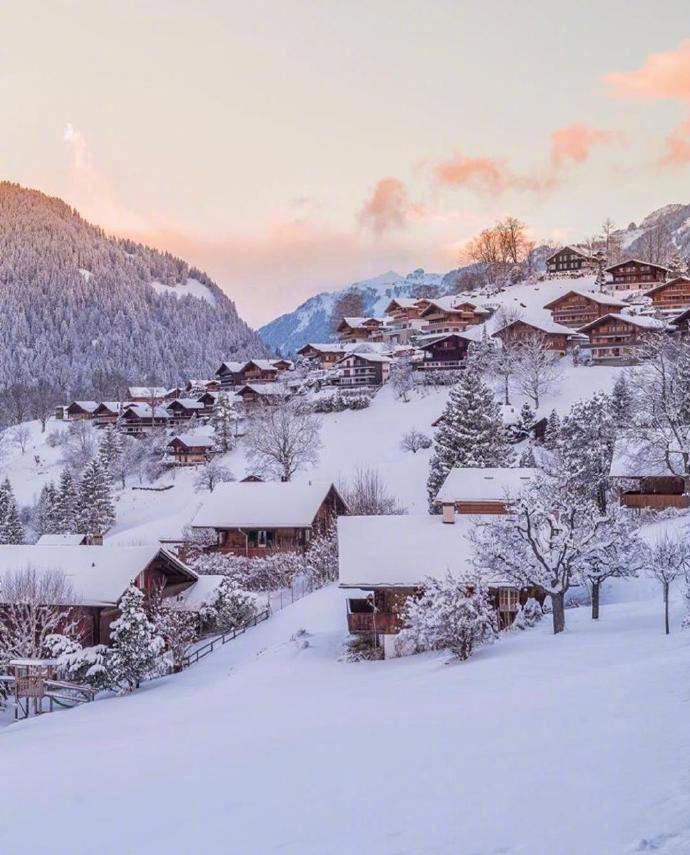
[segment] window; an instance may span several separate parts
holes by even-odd
[[[499,588],[499,611],[508,612],[514,612],[518,610],[519,606],[519,591],[515,588]]]

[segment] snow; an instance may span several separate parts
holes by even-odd
[[[654,318],[638,315],[611,313],[599,318],[587,324],[580,328],[580,332],[586,331],[606,321],[611,319],[625,322],[643,329],[647,329],[660,330],[664,328],[664,323]]]
[[[227,528],[294,528],[311,526],[321,505],[326,498],[332,486],[330,482],[228,482],[219,484],[203,503],[193,520],[194,527]]]
[[[36,543],[36,546],[75,546],[82,545],[86,536],[85,534],[43,534]]]
[[[539,470],[534,468],[490,468],[456,467],[449,472],[436,498],[439,503],[450,503],[460,501],[483,501],[502,502],[509,496],[514,496],[527,486],[531,480],[539,474]]]
[[[216,298],[210,288],[193,277],[188,277],[185,283],[180,283],[173,286],[166,285],[160,282],[156,281],[151,282],[151,285],[158,294],[171,294],[178,299],[189,296],[204,300],[213,306],[216,306]]]
[[[95,840],[102,855],[195,852],[282,853],[286,855],[397,854],[616,855],[658,849],[669,855],[685,855],[690,849],[687,688],[688,636],[677,631],[679,612],[675,605],[673,635],[663,636],[661,600],[603,606],[601,621],[591,622],[586,608],[567,611],[568,632],[553,638],[547,620],[523,633],[511,633],[465,663],[447,664],[443,653],[398,660],[350,664],[337,661],[344,636],[345,593],[331,587],[302,599],[183,673],[148,684],[131,696],[106,700],[12,725],[0,734],[4,774],[0,779],[4,851],[25,850],[29,827],[32,851],[76,855],[92,851]],[[110,833],[119,816],[127,819],[119,834]],[[97,759],[98,785],[88,784]]]

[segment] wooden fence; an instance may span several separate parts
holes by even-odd
[[[218,646],[222,646],[245,632],[248,628],[252,627],[265,620],[270,616],[270,611],[268,608],[258,613],[253,619],[242,626],[235,628],[215,637],[197,648],[183,659],[183,666],[186,668],[196,663],[206,656],[213,652]]]

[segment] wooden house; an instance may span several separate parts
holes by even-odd
[[[298,349],[297,354],[301,356],[306,360],[318,366],[322,371],[331,368],[343,356],[346,351],[343,344],[333,343],[308,343]]]
[[[281,372],[277,366],[271,360],[255,359],[251,359],[246,362],[241,372],[241,380],[242,384],[251,383],[267,383],[274,382],[278,377]]]
[[[353,596],[347,600],[347,624],[349,633],[375,637],[388,658],[396,655],[396,636],[403,627],[405,606],[409,598],[419,596],[426,578],[444,579],[448,574],[462,578],[477,576],[472,563],[473,550],[468,536],[478,517],[468,515],[455,517],[453,524],[443,524],[441,516],[427,514],[407,515],[343,516],[338,519],[339,587],[353,591]],[[513,582],[501,577],[483,578],[503,628],[511,624],[520,606],[532,595],[543,603],[544,593],[541,589],[517,588]]]
[[[127,390],[127,395],[126,399],[128,403],[144,403],[151,404],[152,402],[159,403],[165,400],[167,390],[163,387],[151,386],[130,386]]]
[[[196,399],[202,406],[199,415],[202,416],[209,416],[213,411],[218,399],[218,392],[206,391]],[[232,394],[226,393],[232,398]]]
[[[600,363],[631,363],[639,360],[641,348],[650,335],[664,331],[665,326],[661,321],[645,316],[614,314],[607,314],[580,328],[578,332],[587,336],[589,340],[588,348],[593,362]]]
[[[411,298],[395,298],[390,301],[385,310],[386,323],[382,330],[382,337],[384,341],[392,345],[408,345],[415,335],[422,330],[426,323],[421,317],[422,312],[428,305],[430,301]]]
[[[434,501],[442,510],[442,518],[445,523],[454,523],[456,514],[507,514],[509,499],[514,498],[538,476],[539,470],[534,468],[520,467],[479,468],[475,467],[455,467],[449,472]]]
[[[690,278],[679,276],[659,284],[645,292],[645,296],[650,298],[654,308],[663,313],[671,313],[690,308]]]
[[[668,443],[670,449],[666,459],[648,449],[633,439],[624,436],[618,438],[614,447],[610,471],[611,484],[618,488],[621,505],[638,510],[644,509],[663,510],[669,508],[684,509],[690,507],[690,496],[686,494],[685,481],[679,473],[683,471],[682,452],[673,450],[673,442]]]
[[[544,305],[545,309],[551,312],[552,320],[556,323],[576,330],[606,314],[618,312],[627,305],[624,301],[607,294],[601,293],[572,290]]]
[[[74,401],[64,408],[64,412],[65,420],[71,421],[86,420],[91,420],[95,417],[95,412],[98,407],[98,403],[94,401]]]
[[[342,357],[336,364],[338,385],[342,387],[379,387],[389,380],[392,360],[391,358],[377,353],[359,352],[353,352]]]
[[[315,536],[325,533],[337,516],[347,513],[347,506],[335,487],[331,483],[291,482],[231,482],[218,485],[203,504],[192,521],[193,528],[212,529],[216,532],[217,542],[210,550],[250,557],[264,557],[272,552],[303,552]]]
[[[455,370],[461,368],[467,355],[469,346],[473,340],[459,332],[419,337],[418,344],[425,356],[419,366],[423,370]]]
[[[200,417],[204,409],[204,404],[199,400],[188,398],[176,399],[167,404],[165,408],[168,412],[174,422],[187,421],[194,417]]]
[[[93,414],[94,423],[96,427],[105,427],[116,424],[124,405],[116,401],[105,401],[99,403]]]
[[[683,336],[690,334],[690,307],[676,315],[668,321],[669,327],[668,326],[669,332]]]
[[[606,272],[611,275],[611,282],[609,287],[616,291],[634,291],[647,290],[660,283],[665,281],[670,271],[667,267],[638,259],[632,258],[610,266],[606,268]]]
[[[467,300],[462,300],[455,296],[450,296],[427,301],[428,305],[422,310],[420,317],[424,324],[421,330],[426,334],[440,334],[454,332],[460,332],[471,326],[484,322],[491,313],[489,309]]]
[[[257,410],[264,406],[278,405],[288,394],[286,389],[280,384],[271,382],[262,384],[257,383],[245,384],[235,393],[239,403],[243,405],[244,409],[249,412]]]
[[[214,446],[214,439],[207,435],[200,435],[193,432],[189,432],[173,437],[166,447],[166,457],[170,463],[179,466],[192,466],[206,463],[212,455]]]
[[[546,269],[548,274],[554,276],[564,276],[576,274],[584,274],[592,271],[596,265],[596,258],[586,250],[581,247],[569,245],[560,248],[546,258]]]
[[[381,332],[384,326],[384,320],[379,318],[366,317],[344,317],[336,329],[341,340],[346,342],[367,341],[381,341]]]
[[[579,340],[586,340],[576,332],[569,328],[551,321],[517,319],[511,322],[491,335],[507,344],[514,345],[536,339],[543,340],[548,349],[560,355],[565,355]]]
[[[232,390],[237,386],[241,386],[244,382],[242,373],[246,362],[228,361],[224,361],[215,373],[216,378],[222,390]]]
[[[72,602],[59,602],[67,618],[78,617],[81,643],[85,646],[110,643],[110,625],[119,615],[117,605],[123,593],[132,583],[147,593],[161,587],[164,596],[175,595],[193,585],[198,577],[194,571],[173,555],[158,545],[138,546],[37,545],[0,545],[0,615],[2,611],[2,581],[5,576],[29,568],[38,573],[45,571],[63,573],[69,582]]]
[[[136,403],[125,406],[120,421],[120,428],[125,433],[133,435],[141,435],[152,431],[158,428],[165,428],[171,420],[171,415],[165,407],[156,405],[152,408],[149,404],[141,403]]]

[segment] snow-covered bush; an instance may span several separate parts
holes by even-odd
[[[428,436],[419,431],[412,429],[403,435],[400,445],[402,451],[409,451],[415,454],[420,450],[427,449],[432,446],[432,439]]]
[[[404,627],[397,640],[397,647],[401,653],[414,653],[429,650],[450,649],[456,657],[462,660],[469,658],[477,647],[491,643],[498,637],[498,620],[496,612],[490,603],[485,590],[466,580],[458,579],[450,575],[441,580],[429,578],[424,584],[421,597],[410,597],[404,611]]]
[[[214,458],[199,470],[194,482],[195,490],[199,491],[206,490],[212,492],[218,484],[228,482],[235,480],[231,470],[227,467],[221,464],[219,460]]]
[[[199,612],[202,625],[204,631],[225,631],[243,626],[254,618],[257,612],[255,599],[249,593],[238,586],[230,577],[226,577],[220,583],[207,603],[204,603]]]
[[[332,525],[326,532],[316,537],[311,543],[302,560],[301,574],[308,579],[313,588],[319,588],[338,578],[338,543],[336,526]]]
[[[46,434],[45,441],[48,446],[52,448],[61,447],[67,443],[69,439],[69,433],[66,431],[59,428],[56,428]]]
[[[350,482],[339,485],[339,490],[348,507],[350,514],[355,515],[386,515],[406,513],[406,509],[398,505],[397,500],[391,495],[376,469],[359,467]]]
[[[537,600],[533,598],[529,598],[524,605],[520,607],[511,626],[512,629],[523,630],[535,626],[543,617],[543,609]]]
[[[382,660],[384,657],[384,651],[382,646],[375,643],[375,638],[371,635],[356,635],[346,641],[343,659],[348,662],[353,662],[377,660]]]
[[[360,410],[369,407],[371,400],[369,396],[364,394],[344,395],[338,390],[331,395],[318,397],[311,405],[312,412],[317,413],[322,413],[341,412],[348,409],[355,410]]]
[[[153,618],[157,632],[164,641],[166,651],[170,654],[173,670],[176,673],[183,670],[185,659],[191,647],[199,636],[199,618],[195,612],[186,610],[179,607],[172,600],[161,596],[155,604]]]

